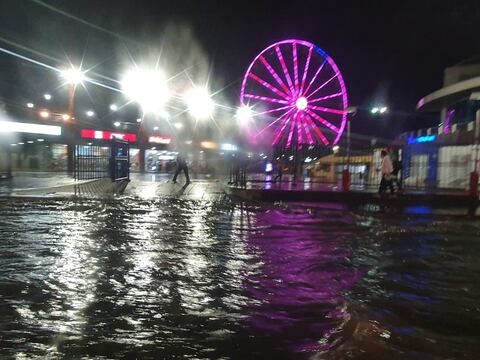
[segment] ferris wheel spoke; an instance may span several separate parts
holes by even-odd
[[[323,68],[327,60],[324,60],[320,66],[317,70],[312,78],[309,83],[305,91],[304,90],[304,94],[307,94],[313,84],[321,71]]]
[[[341,92],[339,92],[334,94],[329,95],[314,99],[308,99],[308,103],[313,103],[318,102],[329,99],[341,96],[344,94]]]
[[[278,45],[276,45],[275,48],[277,55],[278,58],[281,64],[284,74],[286,78],[292,94],[296,93],[295,92],[295,88],[294,87],[289,73],[285,62],[281,51]]]
[[[273,68],[263,56],[260,56],[259,58],[260,60],[264,65],[273,77],[286,93],[291,95],[291,90],[287,87],[283,81],[277,73]]]
[[[260,112],[255,112],[253,115],[254,117],[257,116],[268,114],[276,112],[287,109],[292,108],[291,104],[286,106],[283,106],[278,108],[264,111]]]
[[[306,62],[300,87],[300,92],[298,93],[302,94],[306,79],[309,68],[310,63],[313,49],[313,47],[310,47],[308,53]]]
[[[311,133],[307,123],[305,119],[305,115],[302,113],[300,117],[301,122],[308,140],[308,142],[310,145],[314,144],[314,140]]]
[[[325,112],[330,113],[343,115],[346,112],[343,110],[335,109],[324,107],[319,106],[309,105],[309,109],[316,110],[321,112]]]
[[[288,136],[287,143],[287,147],[288,149],[291,145],[293,136],[293,132],[295,127],[295,115],[294,115],[291,120],[291,124]]]
[[[250,73],[249,76],[251,78],[269,90],[282,97],[285,99],[289,99],[289,96],[284,93],[278,89],[262,79],[256,75],[252,73]]]
[[[289,115],[294,109],[290,109],[292,110],[287,111],[275,120],[271,122],[257,133],[254,137],[258,136],[266,130],[278,122],[285,121],[285,117],[287,120]]]
[[[324,87],[339,75],[336,72],[333,76],[316,89],[310,94],[307,95],[307,99],[311,96],[312,96]],[[307,92],[305,93],[307,94]]]
[[[298,144],[302,144],[303,143],[302,126],[300,115],[300,114],[297,113],[295,117],[295,121],[297,129],[297,140]]]
[[[330,123],[330,122],[312,111],[308,110],[307,109],[307,113],[316,120],[318,121],[331,130],[338,134],[340,130],[334,125]]]
[[[279,140],[283,134],[285,130],[286,126],[287,126],[290,119],[288,116],[283,120],[283,124],[281,128],[277,133],[272,143],[272,145],[275,145]]]
[[[294,64],[294,82],[297,93],[299,93],[299,85],[298,66],[298,59],[296,43],[294,42],[292,45],[293,58]]]
[[[320,140],[327,146],[329,145],[329,141],[328,140],[322,132],[317,126],[313,120],[307,114],[306,119],[308,123],[315,133]]]
[[[245,94],[244,97],[252,99],[260,100],[268,102],[277,103],[287,105],[285,104],[289,104],[288,101],[279,99],[261,96],[250,94]]]

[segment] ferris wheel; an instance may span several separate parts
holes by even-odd
[[[242,82],[240,99],[242,107],[246,107],[250,110],[255,121],[254,137],[269,137],[272,145],[290,147],[295,146],[314,145],[333,146],[338,142],[344,130],[347,119],[347,93],[342,75],[332,58],[316,45],[303,40],[289,39],[272,44],[257,55],[248,68]]]

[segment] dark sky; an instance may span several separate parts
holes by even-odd
[[[160,1],[130,0],[75,1],[48,0],[44,2],[117,34],[112,35],[59,14],[32,0],[0,0],[0,46],[56,66],[66,63],[66,56],[77,63],[83,54],[86,65],[97,65],[94,71],[118,80],[131,55],[138,63],[156,58],[162,49],[162,60],[177,71],[174,64],[182,65],[206,63],[213,87],[229,86],[220,96],[232,106],[238,103],[239,83],[248,65],[257,53],[271,43],[286,38],[301,38],[316,44],[334,58],[345,79],[351,104],[367,107],[379,102],[387,103],[392,111],[386,118],[373,118],[365,113],[358,113],[353,126],[356,132],[371,133],[388,136],[403,129],[411,129],[434,124],[437,117],[415,114],[415,104],[421,97],[441,87],[444,68],[479,54],[478,30],[480,22],[480,1],[421,1],[328,1],[314,0],[292,1],[256,1],[164,0]],[[20,103],[59,85],[57,75],[0,53],[0,93],[5,103]],[[107,114],[106,106],[119,95],[106,90],[91,89],[91,99],[85,94],[79,101],[81,107],[93,106],[99,114]],[[5,39],[60,59],[60,64],[5,43]],[[200,64],[199,71],[206,71]],[[64,101],[59,94],[58,101]]]

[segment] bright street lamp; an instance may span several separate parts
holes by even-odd
[[[78,69],[73,68],[65,70],[61,71],[61,76],[66,80],[68,84],[75,85],[82,83],[85,79],[85,77],[84,72]]]
[[[385,106],[377,106],[375,107],[374,107],[369,111],[373,114],[383,114],[387,112],[388,110],[389,109]]]
[[[48,94],[44,94],[44,98],[48,101],[52,99],[52,96],[51,95],[47,93]]]
[[[114,121],[114,126],[117,127],[121,126],[120,125],[120,122],[116,121],[115,123]]]
[[[136,69],[127,73],[122,82],[122,88],[127,97],[137,102],[141,107],[144,112],[157,113],[162,112],[170,96],[165,76],[163,72],[155,70]]]
[[[197,119],[206,119],[212,116],[214,111],[215,105],[211,97],[206,88],[200,87],[194,87],[189,91],[185,94],[184,99],[188,107],[191,116]]]
[[[136,121],[137,123],[141,123],[142,121],[142,119],[141,118],[137,118]]]
[[[183,128],[183,124],[179,122],[175,122],[177,123],[174,123],[174,127],[177,129],[181,129]]]
[[[115,104],[111,104],[110,106],[110,110],[114,111],[118,110],[118,106]]]
[[[249,106],[243,105],[237,109],[236,114],[235,116],[240,123],[243,124],[247,123],[251,121],[253,117],[253,112],[251,108]]]
[[[85,112],[87,113],[85,114],[89,117],[95,116],[94,115],[95,113],[93,112],[95,111],[89,110]]]
[[[62,119],[62,120],[66,121],[70,120],[70,115],[68,114],[63,114],[61,115]]]
[[[28,108],[33,108],[34,106],[34,104],[32,103],[28,103],[26,104]]]

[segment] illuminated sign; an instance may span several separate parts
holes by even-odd
[[[151,136],[149,137],[149,141],[150,143],[165,144],[170,144],[171,142],[171,138],[159,136]]]
[[[408,138],[408,143],[411,144],[417,143],[434,142],[436,139],[436,135],[429,135],[427,136],[422,136],[415,138],[412,137]]]
[[[118,139],[125,140],[129,142],[136,142],[137,140],[137,135],[132,133],[121,133],[105,131],[89,130],[85,129],[81,130],[81,138],[96,139],[109,140],[114,139]]]
[[[221,150],[228,151],[236,151],[238,150],[237,146],[232,144],[226,143],[222,144],[221,145]]]
[[[61,126],[42,125],[42,124],[25,123],[6,121],[0,121],[0,133],[12,133],[10,132],[25,133],[40,134],[57,136],[61,135]]]

